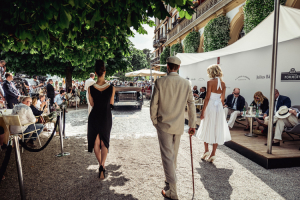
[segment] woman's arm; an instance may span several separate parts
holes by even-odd
[[[116,88],[112,86],[113,89],[111,98],[110,103],[112,106],[114,103],[115,89]]]
[[[89,96],[89,102],[92,107],[94,106],[93,98],[92,97],[90,91],[90,87],[88,88]]]
[[[204,102],[204,104],[200,118],[201,120],[204,119],[204,114],[210,98],[211,94],[211,84],[208,80],[207,85],[207,91],[205,99],[206,99]]]
[[[223,87],[222,85],[223,90],[222,91],[221,100],[223,107],[225,104],[225,99],[226,87],[225,82]]]

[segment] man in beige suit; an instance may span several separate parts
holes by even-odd
[[[88,114],[90,114],[92,107],[89,102],[89,98],[88,89],[91,85],[95,84],[97,82],[94,81],[95,75],[94,73],[90,73],[90,78],[86,80],[84,88],[85,91],[86,89],[86,95],[88,106]]]
[[[160,147],[163,166],[166,179],[166,190],[162,190],[162,195],[167,198],[172,199],[178,199],[176,184],[177,180],[175,172],[176,168],[178,150],[181,136],[184,131],[184,116],[186,104],[188,107],[189,125],[190,127],[189,132],[193,131],[195,134],[196,120],[196,111],[192,92],[189,81],[179,76],[177,72],[180,66],[181,62],[179,58],[174,56],[167,59],[167,67],[169,74],[165,77],[156,80],[150,107],[150,113],[153,124],[156,128]]]

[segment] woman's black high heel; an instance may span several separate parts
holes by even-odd
[[[99,176],[98,176],[101,180],[105,179],[105,170],[102,165],[101,165],[99,169]]]

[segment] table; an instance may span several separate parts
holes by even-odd
[[[249,124],[250,129],[250,133],[246,133],[245,136],[250,137],[257,137],[257,135],[255,134],[253,134],[253,118],[257,118],[262,117],[260,116],[257,117],[257,116],[253,114],[249,115],[251,114],[246,114],[245,116],[246,118],[250,118],[250,126]]]
[[[204,104],[202,103],[195,103],[196,108],[197,110],[197,106],[200,106],[200,110],[199,108],[200,111],[199,114],[203,113],[202,112],[202,109]],[[197,115],[197,117],[198,117],[198,116]],[[199,117],[200,117],[200,116],[199,115]]]

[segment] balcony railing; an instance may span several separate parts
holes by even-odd
[[[195,13],[192,18],[193,19],[187,20],[189,19],[185,19],[178,21],[174,21],[176,22],[172,23],[172,30],[168,33],[169,35],[168,40],[170,39],[179,32],[181,31],[190,24],[198,18],[208,11],[217,4],[224,0],[206,0],[206,1],[202,3],[198,6],[195,9]],[[179,23],[179,27],[177,26]]]
[[[153,43],[153,47],[155,48],[159,46],[160,46],[160,44],[159,40],[154,40]]]
[[[159,56],[155,58],[150,61],[151,64],[158,64],[160,61],[160,54]]]
[[[161,34],[159,37],[159,41],[161,42],[165,42],[167,39],[167,35],[165,35]]]

